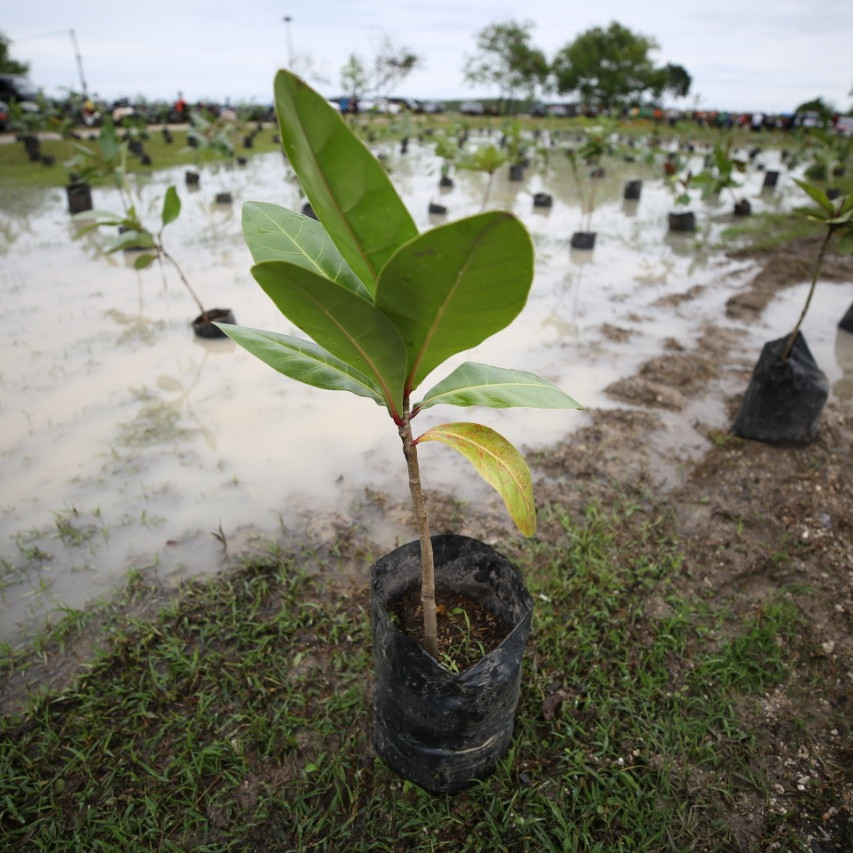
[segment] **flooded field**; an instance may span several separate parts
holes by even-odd
[[[104,255],[97,234],[77,238],[62,190],[35,191],[0,201],[0,289],[6,321],[0,349],[0,639],[12,640],[59,608],[81,606],[124,580],[129,570],[156,572],[165,580],[218,570],[252,538],[275,537],[283,531],[319,535],[373,490],[404,500],[408,488],[397,434],[385,411],[366,399],[316,390],[287,380],[227,340],[197,339],[188,325],[196,313],[194,304],[170,268],[136,271],[129,255]],[[604,390],[675,340],[688,347],[708,323],[736,328],[748,353],[791,328],[801,307],[807,283],[782,292],[753,328],[726,322],[725,300],[755,272],[750,263],[730,260],[712,248],[721,229],[732,222],[730,199],[694,203],[700,230],[687,238],[667,234],[666,218],[674,199],[655,169],[615,160],[598,184],[592,225],[598,236],[594,252],[571,251],[568,240],[581,223],[580,201],[564,157],[555,155],[551,163],[528,169],[524,181],[510,181],[504,168],[497,175],[487,206],[511,209],[528,225],[536,247],[536,275],[528,305],[514,325],[449,365],[468,359],[541,373],[588,407],[620,406]],[[156,223],[166,186],[176,184],[183,202],[182,217],[165,233],[165,242],[207,307],[229,307],[243,325],[295,334],[253,280],[239,222],[242,201],[270,201],[300,210],[303,198],[282,156],[257,155],[241,168],[202,171],[201,188],[188,193],[181,169],[155,173],[135,186],[143,221]],[[390,143],[382,150],[399,191],[422,231],[446,219],[428,214],[430,201],[447,206],[449,219],[478,212],[487,180],[483,174],[458,172],[451,191],[438,190],[440,164],[429,142],[413,143],[405,155]],[[820,291],[804,328],[809,344],[838,396],[853,397],[853,352],[835,327],[853,295],[844,287]],[[527,450],[568,440],[585,419],[584,412],[489,410],[465,415],[494,427]],[[436,445],[423,448],[424,485],[469,500],[483,500],[489,491],[454,454]],[[685,459],[705,443],[690,427],[696,418],[727,426],[725,407],[704,401],[670,418],[667,440],[684,448]],[[757,211],[802,203],[802,195],[784,172],[776,191],[762,193],[762,171],[752,169],[741,192]],[[415,535],[389,519],[377,518],[373,541],[387,546]],[[436,407],[418,417],[417,432],[460,416],[459,410]],[[624,182],[635,177],[645,180],[640,202],[622,201]],[[94,190],[96,209],[119,209],[115,192]],[[534,208],[533,194],[542,191],[554,196],[551,209]],[[762,166],[779,168],[776,152],[766,151]],[[217,205],[214,196],[228,190],[234,204]],[[694,290],[688,302],[665,299]]]

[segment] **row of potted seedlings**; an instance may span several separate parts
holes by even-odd
[[[176,186],[168,186],[163,198],[158,226],[153,227],[143,222],[132,194],[127,169],[131,140],[120,138],[113,123],[107,121],[101,126],[95,146],[74,142],[75,157],[69,165],[71,169],[69,183],[66,189],[69,210],[78,226],[75,236],[80,237],[95,230],[105,229],[116,235],[107,244],[104,251],[110,253],[131,251],[135,254],[133,265],[136,270],[146,269],[156,262],[165,263],[171,267],[196,305],[199,314],[190,322],[195,335],[202,338],[222,338],[224,334],[215,323],[221,321],[235,322],[231,308],[209,308],[204,305],[178,261],[165,245],[164,232],[167,226],[177,220],[182,206]],[[122,208],[120,212],[93,210],[91,184],[99,180],[109,182],[117,192]],[[220,156],[226,156],[229,150],[217,139],[205,148]],[[221,200],[217,197],[217,203],[230,202],[230,198]]]
[[[692,159],[703,155],[699,145],[683,142],[676,151],[663,151],[657,138],[620,140],[612,125],[587,126],[567,147],[553,134],[548,141],[552,153],[555,149],[566,154],[580,198],[581,218],[579,229],[571,235],[570,245],[574,249],[594,249],[596,235],[591,226],[596,199],[596,180],[605,176],[605,157],[619,156],[630,163],[642,157],[648,166],[661,161],[665,182],[672,192],[676,207],[667,217],[668,231],[679,233],[693,233],[696,229],[696,214],[689,206],[693,199],[692,190],[698,190],[703,200],[718,198],[724,191],[731,196],[733,216],[749,216],[753,210],[749,200],[735,193],[744,184],[737,178],[752,170],[763,172],[762,192],[773,192],[781,173],[778,169],[765,169],[762,162],[755,160],[763,149],[755,147],[748,151],[734,151],[731,137],[705,150],[702,169],[694,169]],[[441,160],[441,171],[438,188],[442,194],[453,187],[451,168],[481,171],[489,173],[489,186],[496,170],[507,164],[510,180],[522,180],[524,169],[543,152],[549,153],[549,146],[521,133],[517,122],[512,122],[498,146],[490,142],[467,148],[468,136],[453,133],[440,136],[435,143],[435,153]],[[642,189],[642,179],[636,178],[625,183],[623,197],[626,202],[639,201]],[[533,195],[534,207],[549,207],[553,201],[548,193],[540,192]],[[430,201],[429,214],[446,215],[447,207],[444,203]],[[784,161],[788,152],[782,151]]]

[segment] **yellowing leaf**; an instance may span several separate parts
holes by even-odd
[[[514,523],[525,536],[532,536],[535,531],[536,519],[530,471],[524,459],[516,448],[505,438],[490,428],[470,422],[462,422],[441,425],[430,429],[417,439],[416,443],[427,441],[439,441],[458,451],[473,464],[478,474],[500,494]]]

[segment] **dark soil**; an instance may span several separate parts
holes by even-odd
[[[499,645],[512,629],[479,602],[462,595],[437,590],[436,597],[439,660],[453,670],[461,672],[468,668]],[[423,611],[419,588],[412,588],[391,602],[388,608],[397,625],[408,636],[423,646],[424,638]]]

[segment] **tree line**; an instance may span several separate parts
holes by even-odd
[[[585,31],[559,50],[551,61],[533,42],[533,21],[511,21],[489,24],[476,35],[477,53],[465,61],[463,72],[465,83],[497,89],[500,112],[508,112],[517,99],[532,100],[538,91],[575,96],[587,106],[602,110],[611,110],[638,104],[646,100],[659,100],[665,93],[684,98],[689,92],[693,79],[683,66],[674,64],[656,65],[650,55],[659,49],[656,39],[634,32],[614,21],[605,28],[597,27]],[[421,58],[407,48],[395,47],[386,36],[376,54],[368,59],[351,53],[341,72],[341,86],[351,100],[388,93],[422,63]]]

